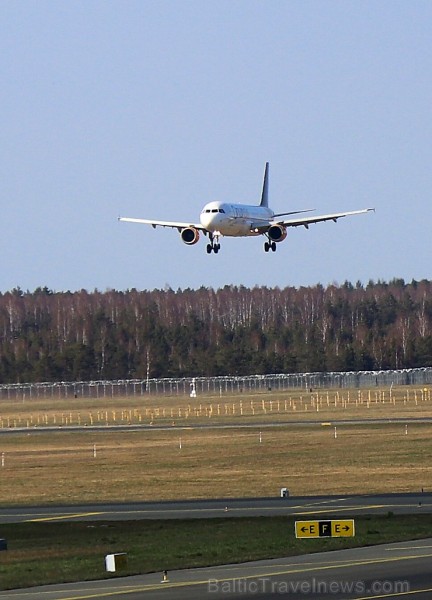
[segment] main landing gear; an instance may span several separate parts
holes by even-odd
[[[265,252],[269,252],[269,250],[272,250],[274,253],[276,250],[276,243],[273,241],[266,241],[264,244],[264,250]]]
[[[216,255],[219,251],[220,249],[220,243],[218,242],[219,236],[211,234],[209,234],[210,243],[208,244],[207,245],[206,249],[208,254],[209,254],[213,251]]]

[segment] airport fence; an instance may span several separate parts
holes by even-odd
[[[412,385],[423,386],[432,384],[432,367],[425,368],[376,371],[300,373],[294,374],[280,374],[183,378],[140,379],[126,380],[75,382],[56,382],[0,384],[0,400],[11,401],[53,397],[58,399],[85,397],[98,398],[155,395],[179,396],[184,395],[193,396],[203,394],[220,395],[247,392],[286,391],[296,389],[314,390],[319,389],[353,389]]]

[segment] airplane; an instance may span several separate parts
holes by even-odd
[[[268,199],[269,183],[269,163],[266,162],[261,198],[259,205],[236,204],[218,201],[207,203],[202,210],[200,216],[200,223],[165,221],[123,217],[117,217],[121,221],[148,224],[155,228],[159,226],[173,228],[178,230],[182,241],[187,245],[194,245],[199,241],[201,232],[210,239],[206,247],[208,254],[220,252],[220,238],[224,236],[239,237],[264,235],[267,239],[264,244],[264,252],[276,251],[276,244],[282,242],[287,236],[287,228],[302,226],[308,229],[310,224],[327,221],[336,221],[343,217],[365,213],[376,210],[372,208],[353,211],[316,216],[305,216],[288,219],[282,217],[311,212],[316,209],[308,209],[275,214],[269,207]]]

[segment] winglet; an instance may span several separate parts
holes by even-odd
[[[265,169],[263,185],[261,200],[260,205],[262,207],[268,207],[268,186],[269,168],[269,164],[270,163],[266,162]]]

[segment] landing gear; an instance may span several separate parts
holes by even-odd
[[[220,243],[218,242],[218,238],[219,236],[211,234],[209,234],[210,242],[211,243],[207,244],[206,250],[209,255],[212,251],[216,254],[219,252],[220,248]]]
[[[276,250],[276,243],[273,241],[266,241],[264,244],[264,250],[265,252],[269,252],[269,250],[272,250],[274,253]]]

